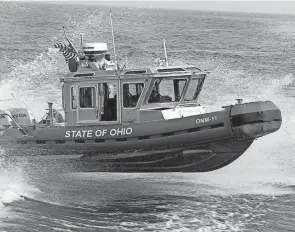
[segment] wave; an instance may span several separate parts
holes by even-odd
[[[24,194],[31,195],[35,194],[36,193],[40,191],[36,188],[28,184],[24,179],[21,169],[5,169],[2,165],[1,169],[4,169],[4,171],[0,172],[0,202],[2,206],[8,206],[24,199]],[[1,211],[0,209],[0,213],[1,215]]]
[[[4,150],[0,149],[0,202],[2,206],[7,206],[13,203],[18,201],[23,200],[23,195],[33,195],[41,191],[27,182],[26,176],[24,173],[23,168],[26,164],[25,160],[17,161],[13,161],[13,158],[9,157],[6,157]],[[0,212],[1,215],[1,209]]]

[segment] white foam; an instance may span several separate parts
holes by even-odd
[[[0,84],[0,107],[7,104],[7,99],[14,99],[13,107],[18,107],[20,104],[28,106],[35,116],[38,121],[46,114],[47,102],[53,102],[55,108],[61,109],[61,84],[59,80],[60,74],[57,72],[63,71],[66,75],[66,64],[61,55],[54,50],[50,49],[46,52],[44,52],[37,56],[35,60],[27,62],[16,61],[16,64],[9,73],[5,74]]]
[[[5,190],[2,194],[2,196],[1,200],[2,204],[7,205],[5,204],[11,203],[15,201],[17,201],[21,199],[21,195],[20,195],[13,190],[11,189],[7,189],[9,190]]]
[[[5,153],[4,150],[0,149],[0,200],[2,207],[20,200],[22,200],[22,196],[33,196],[35,193],[40,192],[37,188],[28,184],[23,174],[22,167],[15,163],[8,162],[5,157]],[[0,210],[0,216],[6,216],[2,214],[2,210]],[[21,163],[24,164],[24,162]]]
[[[25,195],[33,189],[23,180],[22,175],[20,169],[3,169],[6,167],[2,167],[2,171],[0,173],[0,201],[5,205],[22,199],[20,196]]]

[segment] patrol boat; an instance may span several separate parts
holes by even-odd
[[[106,57],[109,61],[107,43],[83,43],[82,50],[78,52],[76,57],[70,57],[69,64],[70,74],[60,79],[63,84],[62,89],[62,100],[65,119],[62,118],[50,103],[46,117],[38,123],[26,108],[12,109],[3,109],[0,113],[0,143],[2,147],[18,149],[22,152],[29,151],[38,151],[38,155],[61,155],[66,157],[75,154],[77,165],[85,171],[110,172],[206,172],[221,168],[231,163],[244,153],[255,140],[265,135],[275,132],[280,128],[282,120],[281,113],[277,106],[271,101],[261,101],[245,103],[239,98],[235,104],[222,107],[219,111],[208,112],[197,102],[205,80],[209,73],[194,66],[168,66],[166,48],[165,53],[164,66],[133,69],[119,68],[116,62],[110,62],[105,66],[95,64],[95,60]],[[63,52],[67,56],[71,55],[69,51]],[[70,48],[74,46],[69,43]]]

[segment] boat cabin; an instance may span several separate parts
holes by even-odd
[[[203,108],[198,105],[197,100],[203,85],[207,73],[193,66],[185,67],[161,67],[141,69],[121,70],[78,71],[74,73],[69,73],[66,77],[61,79],[63,83],[63,108],[65,112],[65,121],[67,126],[81,125],[120,124],[138,123],[159,120],[165,120],[173,118],[182,117],[202,113]]]

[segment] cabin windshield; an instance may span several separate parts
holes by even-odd
[[[198,78],[194,78],[192,79],[191,79],[187,90],[184,98],[185,101],[189,101],[196,100],[196,99],[198,95],[198,87],[200,83],[200,79]]]
[[[144,87],[144,83],[125,83],[127,84],[123,84],[123,107],[126,108],[132,108],[136,107]]]
[[[154,85],[148,101],[148,103],[159,103],[174,102],[178,102],[182,99],[183,91],[187,81],[187,79],[164,79],[158,78],[154,83]]]

